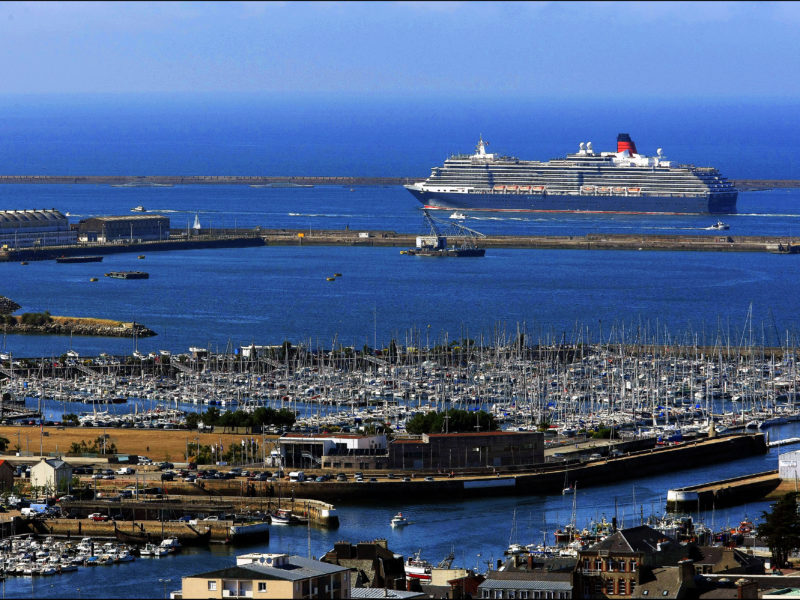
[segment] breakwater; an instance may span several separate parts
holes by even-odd
[[[371,177],[349,176],[237,176],[215,175],[182,176],[178,175],[147,176],[101,175],[0,175],[0,184],[70,184],[127,186],[134,187],[185,185],[252,185],[299,186],[330,185],[353,186],[393,186],[413,183],[422,180],[426,177]]]
[[[359,231],[350,230],[276,229],[258,229],[233,234],[231,230],[215,230],[203,235],[186,239],[173,239],[160,241],[41,247],[0,250],[0,262],[51,260],[62,257],[79,256],[88,253],[100,255],[123,253],[203,249],[207,248],[230,249],[259,246],[352,246],[408,248],[415,246],[417,234],[381,230]],[[783,254],[800,254],[800,244],[795,244],[792,238],[773,236],[686,235],[608,234],[589,234],[584,236],[492,235],[475,240],[480,248],[527,249],[622,250],[729,252],[765,252]]]
[[[781,483],[777,469],[766,472],[753,474],[697,485],[678,488],[668,491],[666,510],[672,512],[696,511],[739,505],[764,499],[769,496],[778,489]]]
[[[403,185],[425,180],[425,176],[407,177],[312,176],[247,176],[205,175],[191,176],[169,175],[134,176],[126,175],[0,175],[0,184],[65,184],[146,186],[197,185],[300,185],[387,186]],[[731,180],[740,191],[759,191],[763,190],[800,188],[800,180],[754,179]]]
[[[684,443],[674,446],[647,449],[631,452],[624,456],[586,463],[570,467],[555,468],[524,473],[493,473],[482,476],[460,477],[451,478],[434,473],[428,474],[437,476],[431,481],[424,480],[425,473],[418,473],[411,481],[387,480],[368,482],[291,483],[282,485],[278,491],[284,498],[290,495],[333,502],[360,503],[394,499],[400,497],[424,500],[495,496],[558,494],[564,489],[565,480],[569,486],[576,484],[581,488],[597,486],[640,477],[645,473],[649,475],[682,470],[688,465],[701,466],[766,453],[767,449],[764,434],[738,435]]]
[[[91,244],[83,244],[67,246],[45,246],[34,248],[24,248],[8,250],[0,250],[0,262],[51,260],[62,257],[79,256],[88,253],[99,255],[115,254],[122,253],[185,250],[216,248],[221,249],[250,247],[263,245],[264,241],[255,231],[235,234],[222,233],[198,236],[187,239],[176,239],[127,243]]]
[[[794,246],[792,240],[786,237],[768,236],[731,236],[724,233],[717,235],[593,234],[582,236],[549,236],[491,235],[475,240],[477,246],[483,248],[529,249],[623,250],[692,251],[731,252],[777,252]],[[416,234],[398,233],[393,231],[309,230],[262,230],[261,234],[266,245],[330,245],[413,247],[416,242]]]

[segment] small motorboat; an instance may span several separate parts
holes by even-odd
[[[451,214],[449,218],[451,219],[460,220],[466,220],[466,216],[462,213],[457,211]]]
[[[392,519],[390,524],[393,528],[406,526],[410,524],[407,518],[403,516],[402,512],[398,512]]]
[[[718,222],[704,229],[709,230],[727,230],[731,227],[729,225],[721,221],[716,221]]]
[[[141,205],[139,205],[131,209],[131,212],[140,212],[142,213],[147,212],[145,208]]]

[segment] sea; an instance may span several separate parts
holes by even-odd
[[[0,264],[0,293],[19,303],[23,311],[138,321],[159,334],[139,340],[89,337],[3,335],[0,349],[17,357],[58,357],[71,348],[84,356],[206,347],[219,352],[249,344],[301,343],[326,348],[342,345],[384,347],[393,339],[411,346],[464,338],[491,343],[525,332],[533,342],[647,340],[699,344],[796,344],[800,315],[800,263],[796,256],[750,253],[489,249],[483,259],[432,260],[400,254],[399,248],[301,246],[161,252],[107,255],[101,263],[57,264],[53,261]],[[545,160],[576,151],[579,142],[591,141],[597,150],[614,150],[617,132],[629,132],[641,152],[653,155],[658,147],[672,160],[716,167],[731,179],[799,179],[797,104],[792,102],[634,99],[397,98],[328,96],[100,96],[0,96],[0,172],[5,174],[246,175],[332,175],[424,177],[452,153],[470,153],[481,134],[492,152]],[[0,185],[0,209],[56,208],[75,222],[91,216],[128,214],[135,205],[169,217],[173,228],[189,227],[197,217],[203,227],[382,230],[416,234],[426,231],[419,204],[401,187],[254,188],[243,186],[114,187],[81,185]],[[571,519],[573,497],[539,496],[417,504],[404,497],[389,505],[337,506],[342,526],[337,531],[273,527],[269,544],[246,549],[320,556],[338,540],[387,539],[391,549],[406,556],[417,551],[435,564],[452,550],[459,565],[484,569],[512,542],[539,543]],[[46,578],[10,578],[3,583],[7,597],[159,597],[180,586],[180,577],[230,565],[241,548],[215,547],[208,551],[186,550],[183,554]],[[614,516],[631,525],[641,516],[662,513],[668,488],[776,468],[778,449],[767,455],[577,491],[577,524]],[[467,213],[463,225],[487,234],[584,235],[591,233],[720,235],[709,229],[717,216],[672,216]],[[720,217],[731,227],[726,235],[800,236],[800,189],[740,193],[737,213]],[[716,527],[759,516],[769,505],[765,502],[695,516]],[[125,281],[103,278],[110,270],[146,270],[150,279]],[[389,528],[390,517],[401,509],[413,523],[399,532]],[[770,429],[773,439],[800,435],[797,423]]]

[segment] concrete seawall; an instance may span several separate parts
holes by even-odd
[[[585,236],[508,236],[494,235],[476,240],[476,245],[483,248],[532,249],[616,250],[699,251],[724,252],[776,252],[780,246],[786,247],[792,242],[788,238],[768,236],[692,235],[589,234]],[[332,245],[414,247],[417,234],[399,233],[392,231],[288,230],[261,230],[266,245]]]
[[[50,260],[64,256],[96,255],[201,249],[206,248],[230,249],[259,246],[353,246],[410,248],[415,246],[417,234],[380,230],[363,231],[341,230],[283,230],[257,229],[246,233],[223,230],[215,230],[206,235],[189,239],[132,243],[78,245],[0,250],[0,262],[12,262]],[[769,236],[698,235],[591,234],[584,236],[488,236],[475,242],[481,248],[531,249],[697,251],[714,252],[777,252],[791,248],[800,255],[800,245],[795,246],[790,238]]]
[[[734,506],[754,501],[762,500],[778,489],[781,483],[777,470],[743,476],[692,486],[682,487],[669,491],[666,508],[670,512],[682,512]]]
[[[315,498],[329,502],[368,503],[378,500],[422,500],[473,497],[550,494],[560,493],[564,487],[565,477],[569,486],[575,483],[582,488],[640,477],[642,473],[652,474],[682,470],[688,464],[695,466],[724,462],[732,458],[767,453],[764,434],[738,435],[702,441],[684,443],[676,446],[633,452],[621,457],[594,461],[575,467],[528,473],[500,473],[482,476],[448,478],[438,475],[431,481],[424,481],[425,472],[410,481],[394,480],[383,480],[376,482],[283,483],[275,492],[285,497],[292,495],[305,498]]]

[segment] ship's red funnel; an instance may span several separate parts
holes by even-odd
[[[617,152],[619,153],[628,150],[631,155],[638,153],[635,144],[632,140],[629,134],[625,133],[619,133],[617,141]]]

